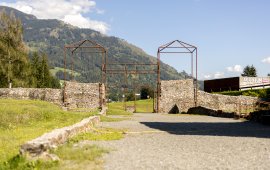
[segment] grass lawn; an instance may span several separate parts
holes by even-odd
[[[40,136],[46,132],[48,132],[56,128],[60,128],[66,126],[71,125],[78,122],[84,118],[94,115],[99,111],[87,112],[70,112],[64,111],[59,107],[55,105],[48,102],[43,101],[23,100],[0,99],[0,169],[3,169],[3,163],[15,158],[19,151],[19,147],[24,143],[29,140],[33,139]]]
[[[61,146],[55,151],[55,153],[58,157],[59,155],[60,161],[55,164],[50,163],[48,168],[48,164],[44,169],[66,170],[73,170],[92,169],[102,169],[102,165],[103,161],[101,158],[104,154],[109,152],[109,150],[107,149],[102,148],[96,145],[91,145],[77,146],[73,144],[69,143],[66,144]],[[41,170],[45,166],[47,165],[43,163],[42,166]]]
[[[153,99],[149,99],[145,100],[140,100],[136,101],[136,112],[139,113],[152,113],[153,111]]]
[[[107,111],[107,115],[126,115],[128,116],[133,114],[124,110],[123,102],[113,102],[111,103],[107,103],[108,110]],[[129,102],[126,103],[129,104]]]
[[[108,103],[108,109],[107,114],[110,115],[131,115],[131,113],[124,111],[124,103],[122,102],[111,102],[113,103]],[[153,99],[149,99],[145,100],[137,100],[136,103],[136,112],[139,113],[152,113],[153,111]],[[134,101],[128,101],[127,103],[126,101],[126,106],[134,106]]]

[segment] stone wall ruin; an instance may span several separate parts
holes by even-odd
[[[186,80],[179,80],[161,81],[161,85],[160,108],[160,113],[169,113],[177,108],[179,111],[179,113],[184,112],[188,112],[188,110],[195,107],[194,92],[194,83],[192,79]],[[207,93],[203,91],[198,90],[197,97],[197,107],[201,107],[206,108],[210,110],[225,112],[232,113],[232,112],[241,113],[241,106],[252,106],[259,99],[255,97],[241,96],[232,96],[216,94]]]
[[[103,84],[97,83],[82,83],[70,82],[66,82],[65,86],[64,95],[64,105],[67,107],[71,109],[80,108],[95,108],[102,107],[105,103],[105,87]]]
[[[105,87],[103,84],[95,83],[85,83],[69,82],[65,82],[65,85],[63,89],[38,88],[0,88],[0,98],[22,99],[29,100],[42,100],[50,102],[58,105],[62,107],[66,107],[67,109],[86,108],[88,109],[101,108],[105,105]]]
[[[180,113],[183,112],[187,112],[188,109],[195,106],[194,103],[194,97],[193,80],[191,79],[189,80],[177,80],[161,81],[161,93],[159,109],[161,113],[170,113],[174,107],[177,107]]]
[[[58,105],[62,105],[63,103],[63,93],[61,89],[40,88],[0,88],[0,98],[20,99],[29,100],[42,100],[50,102]]]

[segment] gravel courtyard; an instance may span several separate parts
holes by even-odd
[[[128,132],[122,140],[114,141],[83,141],[81,144],[87,143],[96,144],[103,147],[112,149],[112,151],[104,157],[104,169],[121,169],[125,170],[130,169],[205,169],[263,169],[268,170],[270,166],[270,126],[267,126],[241,120],[205,116],[185,115],[151,114],[134,114],[131,119],[119,122],[104,122],[99,126],[106,127],[119,128],[128,130]]]

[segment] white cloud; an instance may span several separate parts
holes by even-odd
[[[231,66],[226,68],[226,69],[228,72],[232,72],[239,73],[243,71],[243,69],[241,65],[237,65],[233,66],[231,68]]]
[[[106,33],[107,31],[108,25],[106,23],[99,21],[91,20],[88,18],[86,18],[79,14],[75,14],[77,15],[66,15],[64,19],[62,20],[68,23],[72,23],[81,28],[91,28],[95,30],[99,30],[102,33]]]
[[[217,72],[214,74],[214,78],[223,78],[224,77],[224,73],[222,72]]]
[[[105,10],[96,9],[97,14],[104,14],[105,12]]]
[[[77,26],[81,28],[90,28],[100,32],[106,34],[109,29],[109,25],[104,22],[100,21],[93,20],[88,17],[86,17],[82,14],[87,14],[91,12],[96,12],[103,15],[104,11],[96,8],[96,2],[92,0],[59,0],[55,1],[35,0],[17,0],[15,3],[0,2],[0,6],[1,5],[12,7],[28,14],[34,14],[37,18],[42,19],[58,19],[68,23],[72,25]]]
[[[266,57],[268,58],[264,58],[263,60],[260,60],[264,63],[270,64],[270,57]]]
[[[202,74],[202,78],[205,80],[213,79],[220,78],[224,78],[225,77],[225,73],[223,72],[214,72],[216,73],[206,74]]]
[[[209,79],[213,76],[209,74],[207,75],[203,75],[203,78],[205,79]]]

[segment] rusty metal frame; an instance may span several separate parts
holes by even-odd
[[[182,41],[176,40],[173,41],[168,43],[160,46],[159,48],[158,46],[157,57],[158,72],[157,95],[157,109],[158,113],[160,111],[159,104],[161,88],[160,71],[161,54],[190,54],[191,56],[191,75],[194,81],[194,102],[195,108],[197,105],[197,100],[198,84],[197,80],[198,76],[197,72],[198,68],[198,50],[196,46],[192,45],[189,44]],[[195,55],[195,80],[194,77],[194,53]]]
[[[100,84],[105,84],[106,76],[105,71],[107,55],[107,51],[106,48],[99,44],[94,41],[86,39],[72,44],[66,45],[64,47],[64,82],[66,82],[66,78],[67,60],[67,55],[70,55],[71,57],[71,67],[72,72],[71,76],[74,81],[74,55],[76,52],[81,53],[89,53],[87,54],[95,53],[99,53],[102,55],[101,71],[101,77]],[[64,90],[64,103],[66,99],[65,87]],[[90,51],[86,51],[82,52],[82,49],[87,49]],[[102,106],[102,99],[100,99],[100,106]],[[106,86],[105,87],[106,89]]]
[[[153,108],[154,106],[154,112],[160,113],[159,112],[160,86],[161,82],[160,77],[160,65],[161,61],[160,58],[162,53],[187,53],[191,54],[191,73],[193,78],[194,76],[193,70],[194,64],[194,54],[195,52],[196,63],[195,61],[196,67],[196,75],[194,81],[195,86],[194,87],[194,98],[195,106],[197,106],[197,93],[198,89],[197,80],[197,70],[198,66],[197,61],[198,52],[197,51],[197,47],[178,40],[176,40],[161,46],[158,48],[157,57],[157,63],[113,63],[108,62],[108,56],[107,51],[104,47],[97,43],[93,41],[89,40],[83,40],[69,45],[65,45],[64,50],[64,81],[66,81],[67,54],[71,54],[71,66],[72,74],[74,71],[74,62],[73,64],[74,53],[76,53],[78,49],[91,49],[83,53],[102,53],[101,74],[101,80],[100,82],[104,84],[106,93],[107,93],[107,76],[113,74],[124,74],[126,80],[128,74],[136,74],[134,75],[143,74],[156,74],[157,78],[156,83],[156,90],[153,91],[156,93],[156,100],[154,99]],[[147,70],[137,70],[137,66],[156,66],[157,69]],[[107,67],[112,65],[120,65],[125,66],[125,69],[108,69]],[[129,71],[126,67],[130,65],[131,66],[135,66],[135,69]],[[166,51],[166,49],[180,49],[180,51]],[[92,46],[83,46],[87,41]],[[64,102],[66,98],[65,95],[65,88],[64,91]],[[176,42],[179,46],[173,46]]]

